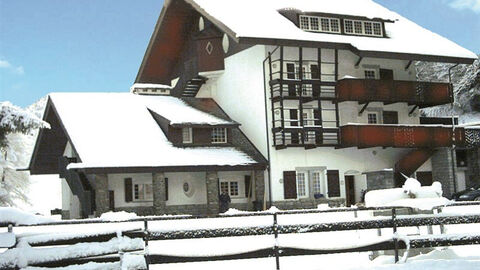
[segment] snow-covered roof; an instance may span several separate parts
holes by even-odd
[[[177,123],[189,122],[193,121],[205,123],[225,123],[225,121],[195,109],[177,98],[166,96],[144,96],[127,93],[51,93],[50,99],[70,139],[82,162],[70,164],[69,168],[149,167],[192,166],[231,166],[256,164],[257,162],[241,151],[233,147],[214,147],[180,148],[173,146],[166,136],[149,111],[149,109]]]
[[[362,52],[394,53],[474,59],[478,58],[475,54],[451,41],[420,26],[396,13],[389,10],[371,0],[240,0],[185,0],[201,13],[226,28],[228,33],[238,39],[245,38],[254,38],[279,40],[291,40],[346,44],[351,45]],[[278,10],[296,9],[302,12],[314,12],[382,19],[394,21],[385,23],[386,31],[388,38],[380,38],[307,32],[302,30],[287,18],[280,14]]]

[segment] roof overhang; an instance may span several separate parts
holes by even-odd
[[[228,165],[224,166],[220,165],[212,165],[190,166],[169,166],[147,167],[102,167],[82,168],[70,169],[73,170],[83,172],[87,174],[112,174],[131,173],[135,173],[176,172],[195,172],[218,171],[235,171],[258,170],[266,170],[266,164],[258,163],[252,163],[254,164],[236,165],[232,166]]]

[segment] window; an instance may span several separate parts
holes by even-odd
[[[353,20],[344,19],[344,32],[348,34],[362,35],[369,36],[379,36],[379,37],[383,36],[382,22],[367,21]]]
[[[321,172],[316,171],[318,172],[312,172],[312,178],[313,184],[312,182],[313,189],[313,193],[316,194],[321,194]]]
[[[211,139],[212,143],[227,143],[227,128],[213,128],[212,130]]]
[[[367,114],[367,118],[368,124],[377,124],[378,122],[378,114],[375,112],[370,112]]]
[[[222,193],[226,193],[231,197],[240,197],[239,190],[239,182],[237,181],[235,181],[221,180],[220,185],[220,192]]]
[[[152,184],[134,184],[133,195],[134,200],[139,201],[144,201],[153,200],[153,195]]]
[[[182,139],[183,143],[191,143],[193,142],[192,137],[192,128],[188,128],[188,127],[186,128],[182,128]]]
[[[300,198],[304,197],[308,197],[306,173],[302,172],[297,172],[296,177],[297,175],[297,196]]]
[[[365,79],[376,79],[376,71],[374,70],[366,70],[364,71],[365,77]]]
[[[300,18],[300,28],[303,30],[319,32],[341,33],[340,32],[340,26],[339,28],[340,23],[339,19],[335,18],[327,18],[323,17],[311,16],[301,15]]]

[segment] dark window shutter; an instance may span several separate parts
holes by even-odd
[[[290,119],[293,120],[298,120],[298,110],[296,109],[290,109],[289,111],[290,115]],[[298,126],[298,122],[296,121],[291,121],[291,126]]]
[[[337,170],[328,170],[327,173],[328,197],[339,197],[340,195],[340,190],[339,175],[339,171]]]
[[[296,199],[297,197],[296,178],[296,172],[294,171],[284,171],[283,174],[284,195],[284,199]]]
[[[311,75],[311,79],[314,80],[319,80],[320,78],[320,74],[318,65],[310,65]],[[320,95],[320,84],[312,84],[312,95],[315,97],[319,97]]]
[[[168,178],[165,178],[165,200],[168,201],[169,195],[168,189],[169,191],[168,182]]]
[[[132,178],[126,178],[124,179],[125,193],[125,202],[131,202],[132,200],[133,187],[132,182]]]
[[[244,182],[245,180],[245,197],[247,198],[251,197],[250,191],[251,181],[251,176],[249,175],[245,175]]]

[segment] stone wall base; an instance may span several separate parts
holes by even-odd
[[[115,208],[115,212],[125,211],[126,212],[131,212],[135,213],[139,216],[147,216],[154,215],[154,209],[153,207],[145,206],[139,206],[135,207],[119,207]]]
[[[337,199],[307,199],[293,200],[275,201],[271,204],[281,210],[305,209],[315,209],[317,208],[319,204],[328,204],[330,208],[331,207],[339,207],[343,205],[345,205],[345,199],[341,198]]]
[[[153,206],[149,207],[120,207],[115,209],[116,212],[121,211],[131,212],[135,213],[140,216],[153,215],[186,215],[201,216],[210,215],[209,210],[206,204],[200,204],[198,205],[182,205],[166,206],[162,213],[155,212],[155,208]],[[230,204],[230,208],[233,208],[244,211],[249,211],[253,209],[253,204],[241,203],[234,203]]]

